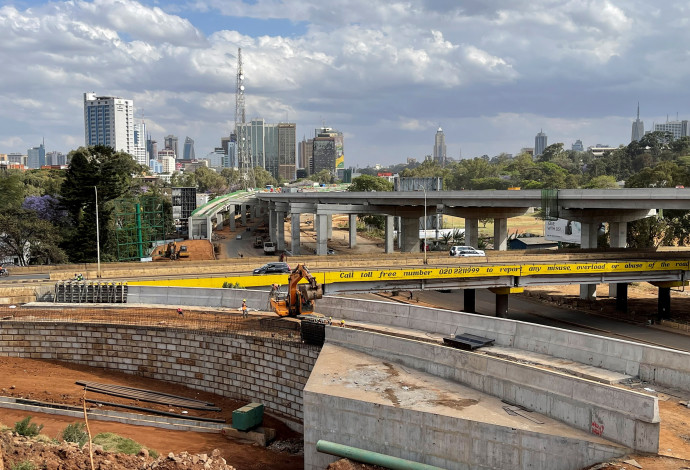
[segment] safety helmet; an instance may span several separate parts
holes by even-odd
[[[243,299],[243,302],[246,302],[246,299]]]

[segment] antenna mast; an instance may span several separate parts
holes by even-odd
[[[236,83],[236,99],[235,120],[236,150],[239,170],[245,182],[249,181],[251,171],[251,179],[254,180],[253,175],[253,168],[251,158],[250,144],[246,122],[245,99],[244,73],[243,73],[241,48],[238,48]]]

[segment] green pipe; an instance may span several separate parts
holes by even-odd
[[[415,462],[370,451],[319,439],[316,445],[318,451],[368,464],[381,466],[393,470],[443,470],[442,468]]]

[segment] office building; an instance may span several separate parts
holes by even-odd
[[[310,163],[312,159],[313,153],[313,139],[306,139],[306,135],[298,145],[298,161],[297,165],[299,169],[306,169],[308,176],[308,171],[310,167]]]
[[[640,141],[645,134],[644,129],[644,123],[640,120],[639,113],[640,115],[639,108],[639,104],[638,102],[637,113],[637,118],[632,124],[631,141]]]
[[[63,166],[68,164],[66,155],[56,151],[46,152],[46,166]]]
[[[161,162],[162,168],[162,173],[168,174],[172,174],[176,170],[175,159],[175,155],[173,150],[169,149],[163,149],[158,152],[158,156],[157,161]]]
[[[131,155],[134,157],[138,164],[146,166],[149,164],[149,158],[148,147],[146,139],[146,127],[145,122],[141,121],[134,124],[134,143]]]
[[[547,135],[540,131],[535,137],[534,157],[537,157],[543,154],[544,151],[547,146]]]
[[[433,160],[440,165],[443,166],[446,164],[446,148],[444,132],[440,126],[437,131],[435,136],[435,140],[433,150]]]
[[[219,170],[223,168],[226,160],[226,155],[224,149],[221,147],[216,147],[213,152],[209,152],[203,159],[208,161],[208,166],[211,168],[219,169]]]
[[[156,160],[158,157],[158,152],[157,141],[150,138],[150,136],[147,139],[147,150],[149,157],[149,159]]]
[[[178,151],[178,138],[172,134],[165,137],[164,138],[164,148],[173,150],[176,159],[180,159],[180,155]]]
[[[667,121],[666,123],[658,124],[654,124],[654,131],[668,132],[672,134],[673,140],[677,140],[682,137],[690,135],[688,127],[689,127],[689,120],[677,121]]]
[[[11,163],[14,163],[27,167],[28,155],[19,153],[8,153],[7,156],[7,161]]]
[[[187,136],[185,139],[184,143],[183,152],[183,159],[186,160],[195,160],[194,140]]]
[[[40,146],[31,148],[27,150],[27,167],[30,169],[39,169],[46,165],[46,154],[43,142]]]
[[[85,142],[87,146],[103,145],[112,148],[116,151],[122,151],[133,155],[134,149],[134,110],[133,101],[117,97],[99,96],[92,92],[86,92],[84,96],[84,110]]]
[[[579,138],[576,142],[572,144],[571,149],[573,151],[582,152],[584,151],[584,147],[582,142]]]
[[[238,125],[246,127],[244,134],[249,141],[249,146],[251,167],[260,167],[269,171],[274,178],[279,179],[293,180],[295,175],[296,155],[296,124],[290,123],[267,124],[264,119],[256,118],[250,122]],[[228,161],[238,160],[234,158]]]
[[[336,177],[339,169],[344,173],[344,139],[342,133],[331,128],[324,127],[315,130],[315,136],[313,140],[313,154],[310,171],[310,174],[315,174],[325,169],[331,172]]]

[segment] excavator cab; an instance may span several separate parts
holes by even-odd
[[[323,294],[323,288],[309,272],[307,268],[302,264],[298,264],[296,268],[291,272],[288,278],[288,290],[286,294],[282,295],[278,292],[272,289],[269,299],[272,310],[279,316],[284,316],[295,317],[307,313],[313,312],[314,308],[314,300],[322,298]],[[307,279],[308,283],[299,285],[297,284],[303,279]]]

